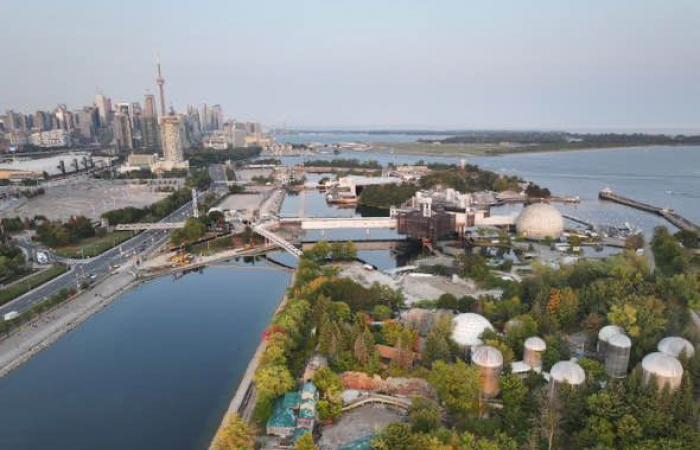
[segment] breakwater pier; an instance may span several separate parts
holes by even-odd
[[[655,206],[628,198],[615,193],[607,188],[599,191],[599,198],[602,200],[610,201],[661,216],[671,224],[682,230],[694,232],[700,232],[700,227],[684,217],[670,209]]]

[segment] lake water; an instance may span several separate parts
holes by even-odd
[[[658,206],[671,208],[700,224],[700,146],[674,147],[657,147],[594,150],[503,155],[496,157],[466,157],[467,162],[502,173],[513,174],[547,187],[556,195],[578,196],[583,200],[577,205],[556,205],[562,211],[595,223],[619,225],[627,222],[648,232],[658,225],[671,226],[661,218],[620,205],[598,200],[597,195],[601,189],[608,187],[623,195]],[[290,157],[282,158],[286,164],[298,163],[306,159],[356,158],[363,161],[375,160],[383,164],[411,164],[421,160],[432,162],[457,163],[462,158],[358,152],[343,152],[338,155],[315,155],[308,157]],[[514,213],[521,207],[510,207]]]
[[[258,263],[235,270],[210,268],[200,274],[194,273],[177,280],[165,278],[152,281],[130,292],[12,373],[0,380],[0,450],[101,450],[206,449],[261,337],[288,284],[290,273],[272,269],[269,265]]]

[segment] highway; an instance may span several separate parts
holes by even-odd
[[[110,275],[115,270],[126,270],[129,262],[136,256],[144,256],[164,244],[169,238],[169,232],[165,230],[150,230],[141,233],[96,257],[85,261],[73,264],[71,270],[60,276],[0,307],[0,315],[13,311],[23,313],[54,295],[63,289],[75,288],[84,281],[98,282]],[[183,221],[191,215],[192,202],[190,201],[160,221],[163,222]],[[117,264],[120,268],[116,269]]]

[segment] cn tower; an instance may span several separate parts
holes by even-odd
[[[158,75],[156,80],[159,90],[160,103],[160,107],[161,117],[165,117],[166,115],[165,97],[164,92],[164,87],[165,81],[162,75],[160,61],[158,58],[157,63],[157,69]]]

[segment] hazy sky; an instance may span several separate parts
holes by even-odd
[[[190,103],[222,103],[226,116],[288,126],[518,128],[700,128],[700,0],[592,0],[584,1],[350,0],[146,1],[0,0],[0,29],[4,38],[0,71],[0,108],[32,111],[66,102],[72,109],[92,102],[98,89],[116,101],[141,101],[146,90],[154,91],[154,55],[159,51],[164,68],[168,101],[181,111]]]

